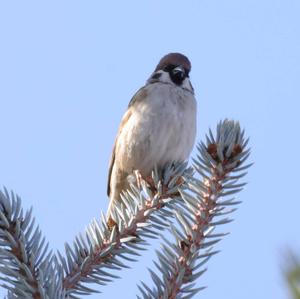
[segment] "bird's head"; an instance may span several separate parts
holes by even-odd
[[[193,92],[193,88],[191,84],[189,79],[189,75],[191,68],[191,64],[188,58],[182,54],[178,53],[170,53],[162,57],[150,78],[147,83],[152,83],[159,82],[172,84],[178,86],[191,92]]]

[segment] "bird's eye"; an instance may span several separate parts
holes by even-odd
[[[171,64],[167,65],[163,68],[164,71],[169,72],[173,70],[176,66]]]

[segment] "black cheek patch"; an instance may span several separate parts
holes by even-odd
[[[156,73],[150,78],[153,79],[159,79],[161,77],[161,73]]]

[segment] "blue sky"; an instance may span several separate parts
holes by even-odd
[[[232,232],[217,247],[223,251],[209,262],[208,271],[199,281],[199,286],[207,284],[208,288],[194,298],[228,298],[235,299],[270,298],[275,299],[288,298],[281,272],[285,250],[290,247],[300,251],[299,222],[300,199],[298,193],[300,161],[299,157],[300,65],[300,2],[296,0],[269,0],[185,1],[173,0],[157,1],[0,1],[0,105],[1,109],[0,126],[1,146],[0,153],[0,184],[16,191],[22,198],[25,207],[33,206],[36,219],[53,249],[63,249],[64,241],[71,241],[77,233],[83,231],[91,219],[107,208],[106,185],[108,161],[119,122],[132,95],[145,82],[161,56],[172,51],[184,52],[193,63],[191,77],[198,99],[198,128],[197,139],[201,140],[209,127],[214,128],[218,120],[226,118],[238,119],[251,137],[252,159],[255,163],[246,179],[249,184],[239,196],[243,203],[235,215],[235,221],[221,229]],[[141,279],[150,282],[146,267],[152,267],[153,251],[150,250],[145,257],[122,274],[123,278],[102,289],[104,293],[85,298],[133,298],[137,292],[136,283]],[[0,289],[1,297],[6,293]]]

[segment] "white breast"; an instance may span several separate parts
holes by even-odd
[[[146,86],[146,98],[136,103],[132,109],[132,115],[128,121],[122,132],[116,149],[119,155],[123,156],[120,167],[124,170],[129,173],[135,169],[139,169],[143,175],[149,175],[154,166],[162,167],[168,162],[185,161],[188,157],[194,144],[196,129],[196,101],[192,93],[179,87],[173,85],[161,83],[154,83]]]

